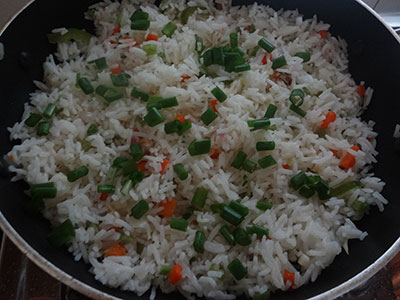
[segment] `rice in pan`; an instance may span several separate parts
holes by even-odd
[[[364,239],[368,234],[358,229],[353,221],[361,218],[372,204],[382,210],[387,202],[380,193],[385,185],[370,172],[372,163],[376,162],[374,123],[361,121],[360,115],[371,99],[372,89],[356,84],[349,73],[345,41],[329,34],[329,26],[315,18],[306,20],[296,11],[279,11],[257,4],[246,7],[230,7],[228,2],[218,1],[217,7],[205,1],[164,1],[160,7],[128,1],[117,2],[105,1],[90,8],[86,17],[93,19],[96,29],[95,37],[76,29],[56,28],[49,36],[50,41],[58,42],[56,55],[50,55],[44,64],[45,82],[36,82],[38,89],[27,104],[21,121],[10,128],[11,138],[22,142],[8,153],[16,180],[23,179],[32,185],[30,206],[41,211],[56,227],[49,238],[57,245],[67,244],[75,259],[89,263],[96,279],[109,286],[133,291],[141,295],[153,287],[151,297],[155,297],[155,286],[167,293],[177,290],[188,298],[194,295],[220,299],[232,299],[243,293],[252,298],[278,289],[287,290],[315,280],[343,249],[348,252],[348,239]]]

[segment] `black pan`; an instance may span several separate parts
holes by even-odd
[[[400,189],[400,151],[395,149],[395,142],[392,136],[395,124],[400,122],[400,98],[399,94],[400,66],[400,45],[398,37],[367,7],[356,0],[267,0],[258,2],[271,5],[275,9],[297,9],[309,19],[315,14],[324,21],[332,25],[330,32],[344,38],[349,45],[350,71],[357,82],[365,80],[367,86],[372,86],[375,90],[373,101],[363,118],[376,121],[375,130],[379,133],[377,150],[380,154],[373,172],[386,183],[383,195],[390,201],[382,214],[374,207],[370,214],[356,225],[370,235],[363,241],[350,241],[350,255],[343,253],[338,256],[329,268],[325,269],[316,282],[287,293],[276,293],[274,299],[303,299],[319,295],[320,299],[333,298],[366,280],[391,259],[400,247],[400,216]],[[43,75],[42,64],[46,56],[56,49],[47,43],[46,34],[56,27],[78,27],[93,31],[92,24],[84,20],[83,15],[89,5],[96,1],[91,0],[69,1],[37,0],[19,14],[3,33],[0,40],[5,46],[5,58],[0,63],[0,98],[2,106],[0,110],[0,153],[5,155],[12,147],[6,128],[12,125],[21,118],[24,103],[28,101],[28,94],[35,90],[32,80],[41,80]],[[28,200],[23,191],[27,189],[27,184],[21,182],[11,183],[8,175],[1,171],[0,186],[0,225],[10,238],[34,261],[53,276],[85,294],[98,299],[122,298],[127,299],[148,299],[148,293],[140,298],[133,293],[125,292],[103,286],[88,272],[89,266],[81,262],[75,262],[66,249],[55,248],[48,243],[46,237],[50,228],[48,222],[43,219],[25,214],[23,204]],[[178,294],[164,295],[159,293],[156,299],[184,299]],[[238,6],[254,1],[233,1]]]

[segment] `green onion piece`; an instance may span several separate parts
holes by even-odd
[[[150,96],[147,92],[146,92],[138,88],[134,87],[131,93],[131,95],[132,97],[142,99],[140,100],[147,102]]]
[[[160,269],[159,274],[164,276],[168,276],[172,269],[171,266],[167,265],[161,265]]]
[[[49,241],[54,245],[54,246],[59,247],[72,241],[75,236],[75,230],[72,222],[68,219],[56,227],[52,229],[52,230],[48,236]]]
[[[182,123],[178,120],[173,120],[175,121],[168,122],[164,124],[164,130],[166,134],[178,133],[178,129],[181,124]]]
[[[97,94],[103,97],[106,101],[110,103],[112,102],[120,99],[123,98],[123,94],[115,89],[114,88],[110,88],[104,85],[101,85],[97,87],[95,91],[96,93]]]
[[[135,219],[139,219],[145,215],[149,210],[149,206],[147,202],[144,200],[140,200],[131,210],[131,214]]]
[[[242,165],[242,169],[250,173],[253,173],[255,168],[257,164],[251,161],[246,159],[243,163]]]
[[[145,44],[147,45],[143,45],[142,49],[146,52],[147,55],[153,55],[157,53],[157,45],[153,44]]]
[[[307,183],[307,175],[302,171],[299,172],[299,173],[291,178],[289,182],[289,186],[295,190],[297,190],[305,184]]]
[[[110,77],[112,82],[114,86],[119,87],[128,87],[129,85],[128,77],[127,75],[122,73],[120,74],[112,74],[111,72]]]
[[[236,228],[233,232],[233,235],[236,243],[242,246],[247,246],[251,244],[251,239],[245,229],[238,227],[240,228]]]
[[[290,102],[294,105],[299,107],[300,106],[303,104],[305,95],[303,91],[304,90],[299,89],[295,89],[293,90],[292,90],[290,95],[289,98]]]
[[[148,20],[149,18],[149,14],[145,12],[140,9],[136,10],[131,16],[130,19],[131,21],[142,20]]]
[[[130,151],[131,155],[135,161],[140,161],[144,155],[144,154],[141,148],[140,144],[136,143],[134,143],[130,145]]]
[[[231,48],[239,47],[238,46],[238,34],[235,32],[234,32],[230,34],[230,44]]]
[[[122,168],[122,172],[124,176],[130,176],[128,175],[132,174],[138,170],[138,168],[134,159],[130,159],[132,160],[128,160],[122,163],[121,162]]]
[[[79,86],[86,95],[91,94],[94,92],[94,89],[89,80],[85,77],[80,77],[77,81],[78,86]]]
[[[183,165],[184,164],[178,163],[173,166],[174,171],[176,172],[180,180],[184,180],[188,178],[188,172]]]
[[[247,274],[247,270],[246,269],[242,264],[239,259],[235,259],[228,265],[228,269],[232,274],[236,280],[240,280],[244,278]]]
[[[169,98],[165,98],[160,101],[162,108],[167,108],[175,106],[178,106],[179,104],[176,97],[171,97]]]
[[[162,30],[162,33],[168,37],[171,37],[177,28],[177,25],[173,24],[175,23],[170,22],[166,24]]]
[[[183,213],[183,218],[186,220],[188,220],[192,215],[194,211],[194,208],[190,206],[188,207],[187,208],[184,214]]]
[[[346,193],[354,189],[362,187],[361,186],[361,182],[359,181],[351,181],[349,182],[343,183],[339,185],[332,188],[331,191],[331,197],[337,197]]]
[[[78,168],[67,173],[67,178],[69,182],[73,182],[77,180],[82,177],[86,176],[88,174],[89,170],[86,166],[82,166]]]
[[[207,51],[203,53],[202,58],[203,58],[203,62],[204,66],[208,67],[209,66],[213,64],[213,59],[212,50],[211,49],[207,50]]]
[[[123,157],[119,157],[115,158],[113,162],[112,167],[115,167],[119,169],[123,168],[124,164],[130,159]]]
[[[37,129],[37,135],[40,136],[47,136],[49,132],[50,126],[51,126],[49,122],[45,121],[43,121],[39,123]]]
[[[205,48],[205,46],[204,46],[202,38],[200,36],[196,36],[195,39],[195,50],[198,54],[199,56],[202,53]]]
[[[305,94],[306,95],[312,95],[310,91],[307,87],[303,87],[303,91]]]
[[[200,140],[191,142],[188,148],[189,149],[189,153],[192,157],[193,156],[204,154],[207,154],[210,150],[211,144],[211,140],[209,139],[202,139],[204,140]]]
[[[204,207],[208,194],[208,190],[202,187],[201,187],[196,188],[196,189],[191,202],[192,206],[199,209]]]
[[[263,151],[274,150],[275,148],[275,142],[273,141],[267,141],[263,142],[257,142],[256,145],[256,150],[259,151]]]
[[[263,211],[265,211],[272,208],[273,204],[269,202],[266,202],[261,200],[257,202],[256,207],[257,208]]]
[[[222,48],[218,47],[214,47],[216,48],[212,48],[212,52],[213,64],[218,64],[216,65],[224,66],[224,56]]]
[[[247,154],[242,151],[239,151],[232,163],[231,165],[235,168],[238,169],[240,169],[243,163],[246,159],[247,158]]]
[[[252,300],[269,300],[270,298],[270,290],[269,290],[265,292],[261,294],[262,293],[256,292],[255,292]]]
[[[134,241],[133,237],[127,235],[121,231],[120,234],[120,238],[118,239],[125,243],[132,243]]]
[[[103,85],[99,85],[95,90],[96,94],[103,97],[108,89],[110,89],[107,86]]]
[[[210,208],[213,213],[220,214],[223,210],[223,209],[225,206],[225,204],[221,203],[216,203],[218,204],[214,204],[210,205]]]
[[[149,126],[153,127],[165,121],[165,119],[160,113],[157,108],[153,107],[148,110],[148,114],[144,117],[144,120]]]
[[[43,113],[43,116],[46,118],[50,118],[54,115],[56,107],[54,104],[50,103],[49,103]]]
[[[164,107],[162,107],[161,99],[160,101],[154,102],[154,101],[147,103],[146,107],[147,109],[148,110],[154,107],[155,108],[159,110],[160,110]]]
[[[116,166],[111,166],[108,171],[106,175],[105,182],[105,183],[109,184],[114,185],[115,183],[116,176],[118,172],[118,168],[114,167]]]
[[[330,198],[331,196],[331,190],[327,182],[321,179],[320,181],[313,185],[314,190],[317,191],[319,199],[322,200],[326,200]]]
[[[86,42],[87,44],[90,40],[92,36],[91,34],[83,30],[75,28],[67,28],[68,32],[64,34],[58,33],[60,32],[47,34],[48,41],[53,44],[58,43],[65,43],[70,41],[73,40],[81,42]]]
[[[250,24],[252,25],[248,26],[248,29],[249,33],[254,33],[256,29],[254,24]]]
[[[197,10],[198,6],[190,6],[186,8],[182,11],[180,18],[182,24],[185,25],[187,22],[190,16]]]
[[[227,95],[217,86],[212,90],[211,91],[211,92],[219,102],[223,102],[227,99]]]
[[[289,108],[294,112],[301,116],[301,117],[305,117],[306,113],[307,112],[303,110],[299,107],[293,104],[291,104]]]
[[[302,186],[299,190],[299,194],[304,197],[307,198],[309,198],[313,196],[315,192],[315,190],[310,185],[306,184]]]
[[[228,205],[228,207],[232,208],[234,210],[244,217],[248,215],[249,211],[248,207],[245,206],[240,203],[236,200],[232,200]]]
[[[93,63],[95,64],[97,69],[100,71],[107,68],[108,66],[107,62],[105,58],[106,57],[103,57],[89,62],[89,63]]]
[[[188,221],[184,219],[179,219],[171,218],[170,221],[170,226],[173,230],[174,229],[181,231],[186,232],[188,224]]]
[[[180,124],[180,126],[178,126],[178,132],[177,132],[179,136],[183,135],[184,133],[192,127],[192,123],[188,120],[186,120],[186,121]]]
[[[131,179],[127,179],[124,183],[120,191],[122,195],[123,195],[127,196],[133,185],[133,181]]]
[[[200,117],[204,124],[207,125],[208,125],[214,121],[218,116],[218,115],[212,108],[208,108]]]
[[[268,119],[257,119],[255,120],[248,120],[247,122],[248,126],[252,128],[252,131],[260,129],[268,129],[271,124],[270,120]]]
[[[231,224],[235,226],[238,226],[244,219],[244,217],[236,211],[231,208],[225,205],[220,215],[222,218]]]
[[[276,162],[274,158],[273,159],[272,155],[269,155],[265,157],[258,160],[259,165],[263,168],[267,168],[276,164]]]
[[[101,193],[105,193],[110,194],[115,192],[115,187],[112,185],[99,185],[97,189],[98,192]]]
[[[33,127],[37,125],[42,118],[43,117],[39,114],[33,113],[24,121],[25,125],[29,127]]]
[[[48,198],[55,198],[57,194],[57,190],[53,183],[51,182],[44,184],[32,185],[30,189],[30,193],[33,198],[37,198],[41,199]],[[52,184],[52,186],[44,186],[47,184]]]
[[[263,238],[261,237],[266,236],[268,239],[269,234],[269,230],[266,228],[257,225],[253,225],[251,226],[247,226],[246,231],[247,229],[247,233],[253,235],[251,234],[256,234],[257,236],[257,238]]]
[[[242,64],[234,66],[234,72],[238,72],[237,73],[250,70],[251,69],[250,65],[246,63],[247,64]]]
[[[95,124],[91,124],[88,129],[87,131],[87,135],[89,136],[95,134],[99,131],[97,126]]]
[[[365,202],[362,202],[357,199],[352,203],[351,208],[357,213],[361,214],[366,212],[369,206],[369,204]]]
[[[267,119],[273,118],[277,110],[277,106],[273,105],[274,104],[269,104],[269,105],[266,112],[264,116],[264,118],[269,118]]]
[[[139,30],[144,31],[148,29],[150,25],[150,21],[148,20],[136,20],[131,22],[131,29],[134,30]]]
[[[310,61],[311,55],[309,52],[298,52],[293,56],[299,57],[303,59],[303,63]]]
[[[275,48],[276,47],[264,38],[261,38],[258,43],[259,46],[269,53],[271,53]]]
[[[204,250],[205,238],[206,240],[204,232],[200,231],[196,231],[193,245],[196,252],[199,253],[204,253]]]
[[[138,170],[134,171],[133,173],[129,174],[129,179],[132,180],[132,185],[136,185],[136,184],[141,182],[144,178],[144,173],[142,171]]]
[[[233,245],[235,244],[235,241],[234,236],[227,226],[226,225],[222,225],[219,231],[219,232],[224,238],[228,244]]]
[[[54,182],[48,182],[44,183],[36,184],[31,184],[30,187],[31,191],[33,189],[47,187],[55,187],[55,186]]]
[[[281,57],[278,57],[272,60],[272,69],[274,70],[282,67],[287,65],[287,62],[284,56],[279,56]]]

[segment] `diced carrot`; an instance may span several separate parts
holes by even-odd
[[[276,70],[275,69],[272,75],[272,77],[273,81],[277,82],[279,79],[279,72]]]
[[[166,201],[160,203],[160,204],[163,208],[164,209],[160,211],[159,214],[165,217],[172,217],[176,206],[177,205],[177,201],[174,197],[170,200],[169,201],[167,197]]]
[[[214,111],[214,112],[218,112],[216,107],[217,103],[217,99],[214,99],[210,101],[210,104],[212,108]]]
[[[367,137],[366,139],[371,142],[373,139],[372,137]]]
[[[267,64],[267,54],[265,53],[262,59],[262,64],[265,65]]]
[[[119,74],[120,72],[120,67],[118,66],[114,68],[111,68],[111,72],[114,74]]]
[[[250,26],[246,26],[245,28],[244,26],[244,31],[250,31]]]
[[[159,39],[158,35],[150,33],[149,33],[146,38],[145,41],[151,41],[149,40],[158,41],[158,37]]]
[[[13,160],[14,156],[13,155],[9,155],[8,158],[11,160]]]
[[[285,169],[289,169],[291,167],[287,164],[285,164],[281,166]]]
[[[365,86],[361,84],[361,86],[360,84],[357,88],[357,91],[358,95],[362,97],[363,96],[364,96],[366,91]]]
[[[129,40],[133,38],[129,36],[125,36],[123,37],[122,38],[122,39],[127,40]]]
[[[360,150],[359,146],[355,145],[350,148],[355,151],[359,151]]]
[[[145,165],[146,165],[147,161],[145,160],[141,160],[138,164],[137,162],[137,166],[139,170],[143,172],[147,171],[147,169]]]
[[[218,149],[214,149],[216,150],[209,156],[213,159],[218,159],[220,154],[219,150]]]
[[[333,154],[335,157],[339,157],[339,151],[334,149],[329,149]]]
[[[339,164],[339,165],[342,169],[347,170],[355,165],[356,161],[355,156],[352,154],[347,152],[346,154],[341,160]],[[356,145],[351,147],[352,150],[357,151],[359,150],[359,147]]]
[[[186,121],[185,116],[186,115],[180,114],[176,114],[175,120],[179,120],[182,124],[183,123]]]
[[[135,132],[139,132],[139,129],[137,128],[133,128],[134,133]]]
[[[113,226],[110,228],[112,229],[116,232],[119,232],[121,229],[121,227]]]
[[[117,42],[113,40],[108,41],[111,43],[109,44],[117,44]]]
[[[105,250],[104,251],[105,256],[123,256],[127,253],[126,249],[122,246],[118,244],[114,244],[114,245],[110,247]]]
[[[320,126],[321,128],[326,129],[328,128],[329,124],[335,121],[336,119],[336,114],[334,112],[330,111],[326,114],[326,116],[325,118],[322,122]]]
[[[181,76],[182,80],[181,81],[182,83],[191,78],[192,77],[185,75],[183,75]]]
[[[197,220],[193,220],[192,224],[196,226],[198,225],[198,221]]]
[[[179,264],[175,264],[172,268],[171,271],[168,276],[168,281],[172,284],[177,284],[182,278],[182,268]]]
[[[326,30],[322,30],[318,32],[320,35],[322,39],[327,39],[328,35]]]
[[[117,34],[115,33],[120,33],[121,31],[120,27],[115,27],[112,33],[112,35]]]
[[[295,275],[294,273],[289,271],[286,269],[284,269],[284,273],[283,277],[285,285],[289,280],[290,284],[290,288],[292,288],[294,284]]]
[[[102,201],[106,201],[108,196],[108,193],[101,193],[100,200]]]
[[[168,167],[169,161],[166,157],[161,164],[162,170],[159,172],[162,174],[164,174],[166,170],[167,165]]]

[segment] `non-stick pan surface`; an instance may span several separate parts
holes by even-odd
[[[291,292],[275,294],[274,299],[302,299],[318,295],[339,285],[358,274],[373,263],[389,249],[400,235],[400,151],[396,152],[392,135],[396,123],[400,123],[400,45],[392,33],[369,11],[355,0],[270,0],[258,2],[270,5],[276,9],[297,9],[308,18],[315,14],[322,20],[332,25],[330,32],[347,40],[350,59],[350,71],[357,82],[364,81],[375,90],[373,100],[369,108],[363,116],[365,120],[372,120],[376,122],[375,130],[379,133],[377,150],[379,151],[378,162],[372,171],[386,183],[383,195],[390,201],[382,214],[375,206],[357,225],[361,230],[366,230],[369,235],[364,241],[350,241],[350,255],[343,253],[338,256],[330,267],[323,271],[317,281]],[[43,76],[42,65],[46,56],[55,51],[55,47],[47,43],[46,34],[56,27],[78,27],[93,31],[92,23],[84,19],[83,15],[93,0],[68,1],[37,0],[24,10],[11,24],[0,37],[0,41],[5,45],[5,58],[0,63],[0,153],[4,154],[12,148],[6,128],[12,125],[21,118],[24,104],[34,90],[33,80],[41,80]],[[45,240],[50,228],[48,222],[43,219],[26,214],[22,206],[29,199],[23,194],[28,185],[22,182],[11,183],[8,176],[2,171],[0,181],[0,222],[3,228],[20,247],[32,258],[43,267],[47,261],[45,269],[85,293],[97,298],[102,295],[93,291],[97,290],[119,298],[139,299],[135,294],[105,287],[100,284],[88,270],[89,266],[81,262],[75,262],[65,248],[60,249],[52,246]],[[156,299],[184,299],[178,294],[163,295],[159,292]],[[238,5],[248,4],[254,1],[233,1]],[[147,293],[142,299],[149,298]],[[71,277],[78,281],[70,281]]]

